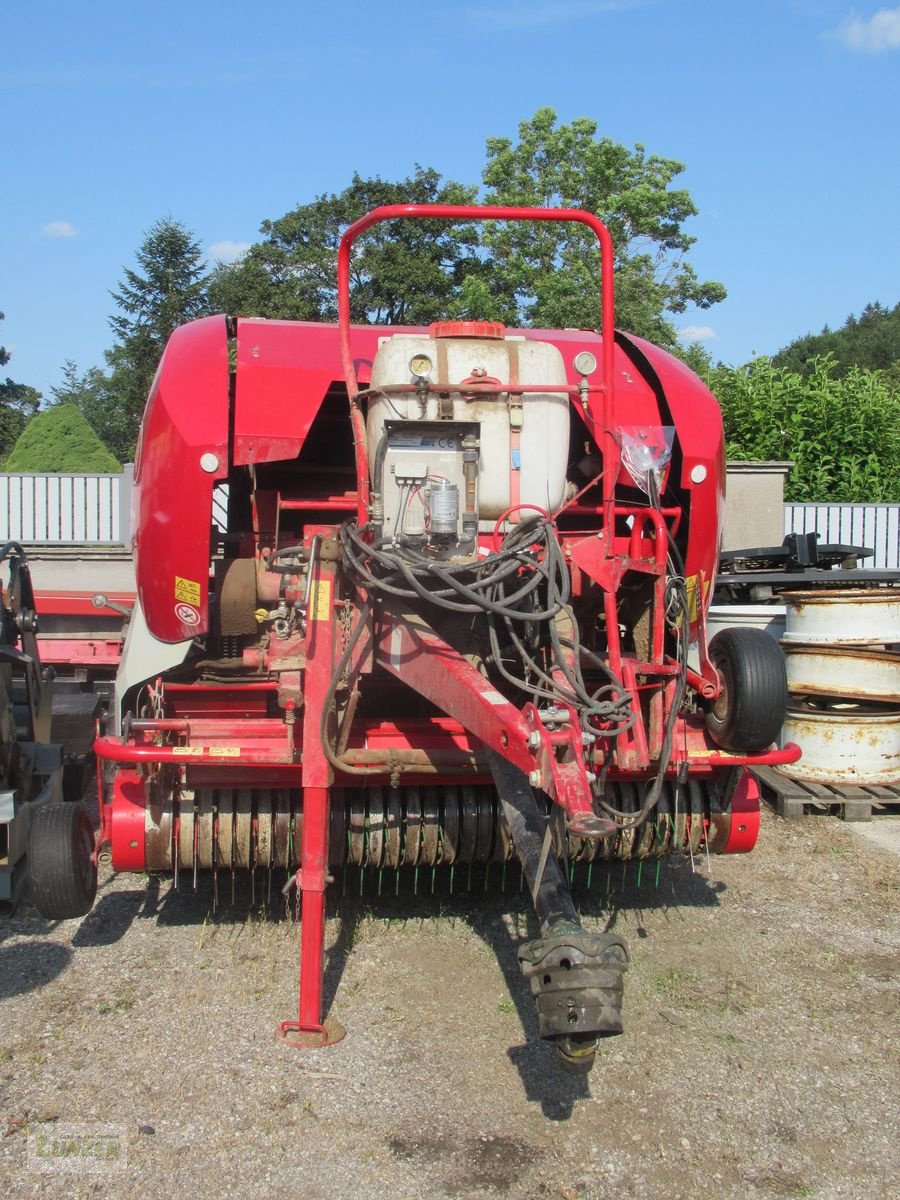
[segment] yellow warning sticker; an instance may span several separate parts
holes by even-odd
[[[309,616],[309,620],[326,620],[331,618],[331,596],[332,584],[330,580],[323,580],[314,584],[311,594]]]
[[[222,758],[235,758],[240,757],[241,751],[239,747],[225,746],[204,747],[198,746],[174,746],[170,748],[174,756],[181,757],[201,757],[205,755]]]
[[[199,582],[177,576],[176,575],[174,595],[176,600],[188,603],[194,605],[199,605],[201,596],[201,586]]]
[[[701,593],[704,605],[709,593],[711,581],[700,576],[695,575],[688,577],[685,581],[688,600],[689,620],[692,624],[698,619]]]

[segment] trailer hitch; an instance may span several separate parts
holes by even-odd
[[[573,1073],[586,1073],[591,1069],[599,1038],[623,1033],[622,1004],[625,971],[630,963],[627,945],[621,937],[609,934],[590,935],[579,927],[559,926],[551,933],[519,948],[518,959],[523,974],[529,981],[536,1005],[541,1038],[555,1041],[563,1068]]]
[[[623,976],[630,960],[627,944],[621,937],[607,933],[594,935],[583,930],[564,875],[555,857],[548,854],[551,827],[540,811],[526,776],[507,760],[490,750],[487,757],[513,842],[531,893],[542,936],[518,948],[518,960],[523,974],[528,980],[536,1003],[540,1037],[555,1042],[562,1067],[571,1073],[585,1074],[591,1070],[600,1038],[622,1033]]]

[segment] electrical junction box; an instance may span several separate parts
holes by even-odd
[[[473,557],[477,554],[479,426],[476,422],[389,420],[383,425],[386,443],[380,481],[383,510],[382,536],[387,539],[412,538],[442,558]]]

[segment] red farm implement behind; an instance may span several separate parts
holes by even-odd
[[[242,870],[298,888],[302,924],[299,1014],[278,1032],[294,1045],[326,1044],[335,1034],[322,1013],[325,889],[338,869],[403,870],[519,861],[533,898],[542,936],[518,951],[537,1005],[541,1035],[556,1042],[566,1067],[589,1070],[599,1038],[619,1032],[627,947],[619,936],[588,934],[581,926],[559,859],[603,860],[751,850],[758,830],[758,791],[746,765],[792,761],[797,748],[773,749],[787,697],[780,649],[763,634],[728,632],[708,646],[704,621],[716,569],[724,496],[723,434],[716,400],[683,364],[642,340],[613,331],[612,244],[600,220],[581,211],[405,205],[378,209],[351,226],[340,245],[338,325],[210,317],[175,331],[164,354],[145,412],[136,464],[138,596],[116,682],[112,732],[96,741],[101,781],[99,850],[107,848],[116,871],[171,871],[181,880],[211,871],[216,892]],[[444,322],[422,329],[350,325],[349,276],[353,240],[379,221],[437,219],[579,222],[597,234],[601,264],[601,331],[508,330],[491,322]],[[212,527],[214,491],[227,485],[227,528]]]

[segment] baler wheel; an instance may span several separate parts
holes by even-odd
[[[91,821],[86,807],[80,802],[52,802],[40,806],[31,814],[27,854],[32,900],[39,912],[47,919],[64,920],[83,916],[91,910],[97,889],[97,872],[93,854],[94,839]]]
[[[764,630],[736,627],[722,630],[711,640],[708,656],[720,675],[721,692],[707,713],[706,724],[711,737],[723,749],[739,752],[755,752],[765,750],[775,741],[783,724],[787,705],[787,686],[784,656],[778,644]]]

